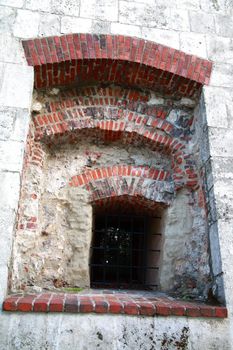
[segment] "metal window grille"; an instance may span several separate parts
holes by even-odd
[[[158,260],[154,254],[158,256],[160,249],[151,249],[150,244],[152,237],[161,233],[148,233],[148,218],[144,217],[128,215],[96,215],[95,220],[91,250],[90,268],[91,280],[91,288],[113,288],[136,289],[154,289],[158,286],[153,282],[156,281],[159,267],[151,262]]]

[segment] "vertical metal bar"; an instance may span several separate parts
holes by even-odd
[[[144,289],[146,285],[146,281],[147,265],[146,259],[147,257],[147,226],[147,221],[145,217],[143,217],[143,236],[144,242],[143,247],[144,245],[143,256],[143,273],[144,271],[143,278],[143,287]]]
[[[131,217],[130,222],[130,227],[131,225],[130,230],[130,288],[132,288],[133,284],[133,276],[132,267],[133,263],[132,265],[133,253],[133,242],[134,226],[134,217]]]
[[[103,268],[103,280],[105,285],[106,283],[106,259],[105,261],[106,257],[106,247],[107,231],[108,217],[106,214],[104,217],[104,225],[105,223],[104,230],[105,230],[104,232],[103,245],[104,243],[103,255],[104,255],[103,257],[104,261]]]

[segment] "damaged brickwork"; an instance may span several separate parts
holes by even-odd
[[[163,218],[161,228],[162,232],[159,280],[159,289],[178,296],[206,300],[212,282],[209,265],[208,239],[205,202],[201,169],[201,160],[197,143],[195,110],[197,99],[168,97],[146,89],[129,89],[113,84],[101,85],[80,88],[39,90],[34,91],[32,122],[29,132],[18,219],[18,227],[14,247],[12,278],[10,282],[13,291],[36,291],[60,289],[64,287],[90,287],[89,265],[93,218],[93,209],[112,204],[116,200],[121,199],[121,206],[128,203],[150,215],[160,212]]]

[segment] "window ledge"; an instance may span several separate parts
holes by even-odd
[[[30,294],[14,294],[7,296],[3,304],[3,311],[14,312],[42,312],[46,313],[53,312],[78,313],[116,314],[154,316],[174,316],[227,318],[227,307],[205,304],[198,302],[189,302],[175,299],[171,297],[149,292],[143,292],[107,291],[91,291],[74,294],[66,293],[52,293]]]

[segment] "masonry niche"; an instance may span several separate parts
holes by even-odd
[[[187,297],[205,300],[212,290],[216,290],[216,280],[213,275],[211,248],[209,241],[209,201],[207,187],[207,173],[209,169],[205,163],[208,152],[208,144],[202,141],[205,119],[201,101],[202,73],[192,78],[185,77],[154,64],[153,58],[164,48],[150,42],[150,60],[127,58],[130,40],[136,45],[138,54],[140,45],[149,45],[143,41],[128,38],[123,46],[120,37],[92,36],[94,52],[105,53],[103,59],[83,56],[65,63],[65,57],[54,65],[41,63],[35,70],[35,85],[31,121],[25,153],[24,170],[9,284],[11,291],[65,290],[71,288],[101,288],[146,289],[161,291],[181,297]],[[120,46],[125,53],[120,59],[108,57],[110,41]],[[207,61],[198,60],[205,72],[211,67]],[[186,55],[186,63],[194,64],[192,56]],[[84,40],[82,35],[77,35],[78,40]],[[31,49],[30,43],[26,51]]]

